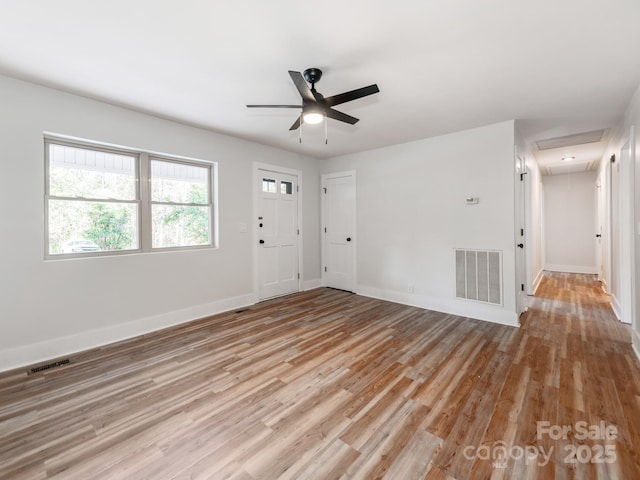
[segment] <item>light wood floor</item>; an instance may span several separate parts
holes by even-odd
[[[70,357],[73,364],[27,376],[25,369],[0,374],[0,479],[181,479],[202,478],[243,480],[361,478],[415,479],[640,478],[640,365],[630,348],[630,329],[616,321],[593,276],[552,274],[545,278],[520,328],[516,329],[361,297],[332,289],[319,289],[260,304],[240,313],[231,312]],[[580,423],[616,427],[616,439],[581,439]],[[573,429],[557,441],[547,433],[538,436],[537,421]],[[540,448],[552,455],[545,466]]]

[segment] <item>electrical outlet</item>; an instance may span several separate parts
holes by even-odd
[[[408,289],[408,293],[414,293],[414,285],[411,283],[409,283],[408,286],[407,291]]]

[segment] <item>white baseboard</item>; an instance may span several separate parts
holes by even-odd
[[[48,360],[68,356],[83,351],[141,335],[216,314],[254,304],[253,295],[249,294],[212,302],[120,324],[67,336],[52,339],[42,342],[0,350],[0,372],[35,364]]]
[[[541,269],[536,276],[533,282],[531,295],[535,295],[538,288],[544,275],[544,270]]]
[[[611,306],[614,313],[617,319],[620,321],[622,320],[622,308],[620,303],[616,296],[612,294],[611,297]]]
[[[596,266],[584,266],[572,265],[550,264],[545,264],[544,270],[558,272],[570,273],[587,274],[597,274],[598,272]]]
[[[304,291],[310,290],[318,288],[322,286],[320,277],[317,279],[307,280],[303,282],[302,289]]]
[[[605,278],[601,278],[600,280],[603,292],[606,294],[609,292],[608,285]]]
[[[486,305],[479,302],[470,302],[462,300],[435,298],[416,294],[412,294],[376,288],[362,285],[358,285],[355,293],[369,297],[417,307],[441,312],[460,316],[482,320],[514,327],[519,327],[519,318],[515,311],[509,311],[500,306]]]
[[[637,330],[632,330],[632,347],[638,359],[639,361],[640,359],[640,334]]]

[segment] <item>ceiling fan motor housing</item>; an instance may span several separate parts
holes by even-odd
[[[320,81],[320,80],[322,76],[322,71],[318,68],[309,68],[309,69],[304,70],[303,75],[306,81],[312,84],[312,85]]]

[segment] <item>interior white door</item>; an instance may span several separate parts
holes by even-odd
[[[322,273],[323,285],[352,292],[355,290],[356,239],[356,189],[355,172],[344,172],[325,175],[322,176],[323,248],[324,269]]]
[[[605,234],[605,211],[606,189],[603,180],[603,174],[597,179],[596,192],[596,200],[597,204],[596,211],[596,231],[595,235],[596,247],[596,268],[598,276],[598,279],[604,282],[605,278],[605,241],[603,237]]]
[[[258,290],[259,300],[275,297],[299,291],[298,242],[297,177],[282,173],[259,170],[257,187],[259,195],[257,224],[258,240],[258,275],[259,279]]]
[[[524,231],[525,227],[525,192],[525,183],[528,175],[527,175],[525,159],[516,154],[516,230],[515,234],[516,246],[515,250],[516,264],[517,309],[519,314],[523,313],[528,307],[528,301],[525,289],[526,279],[526,270],[525,235]]]

